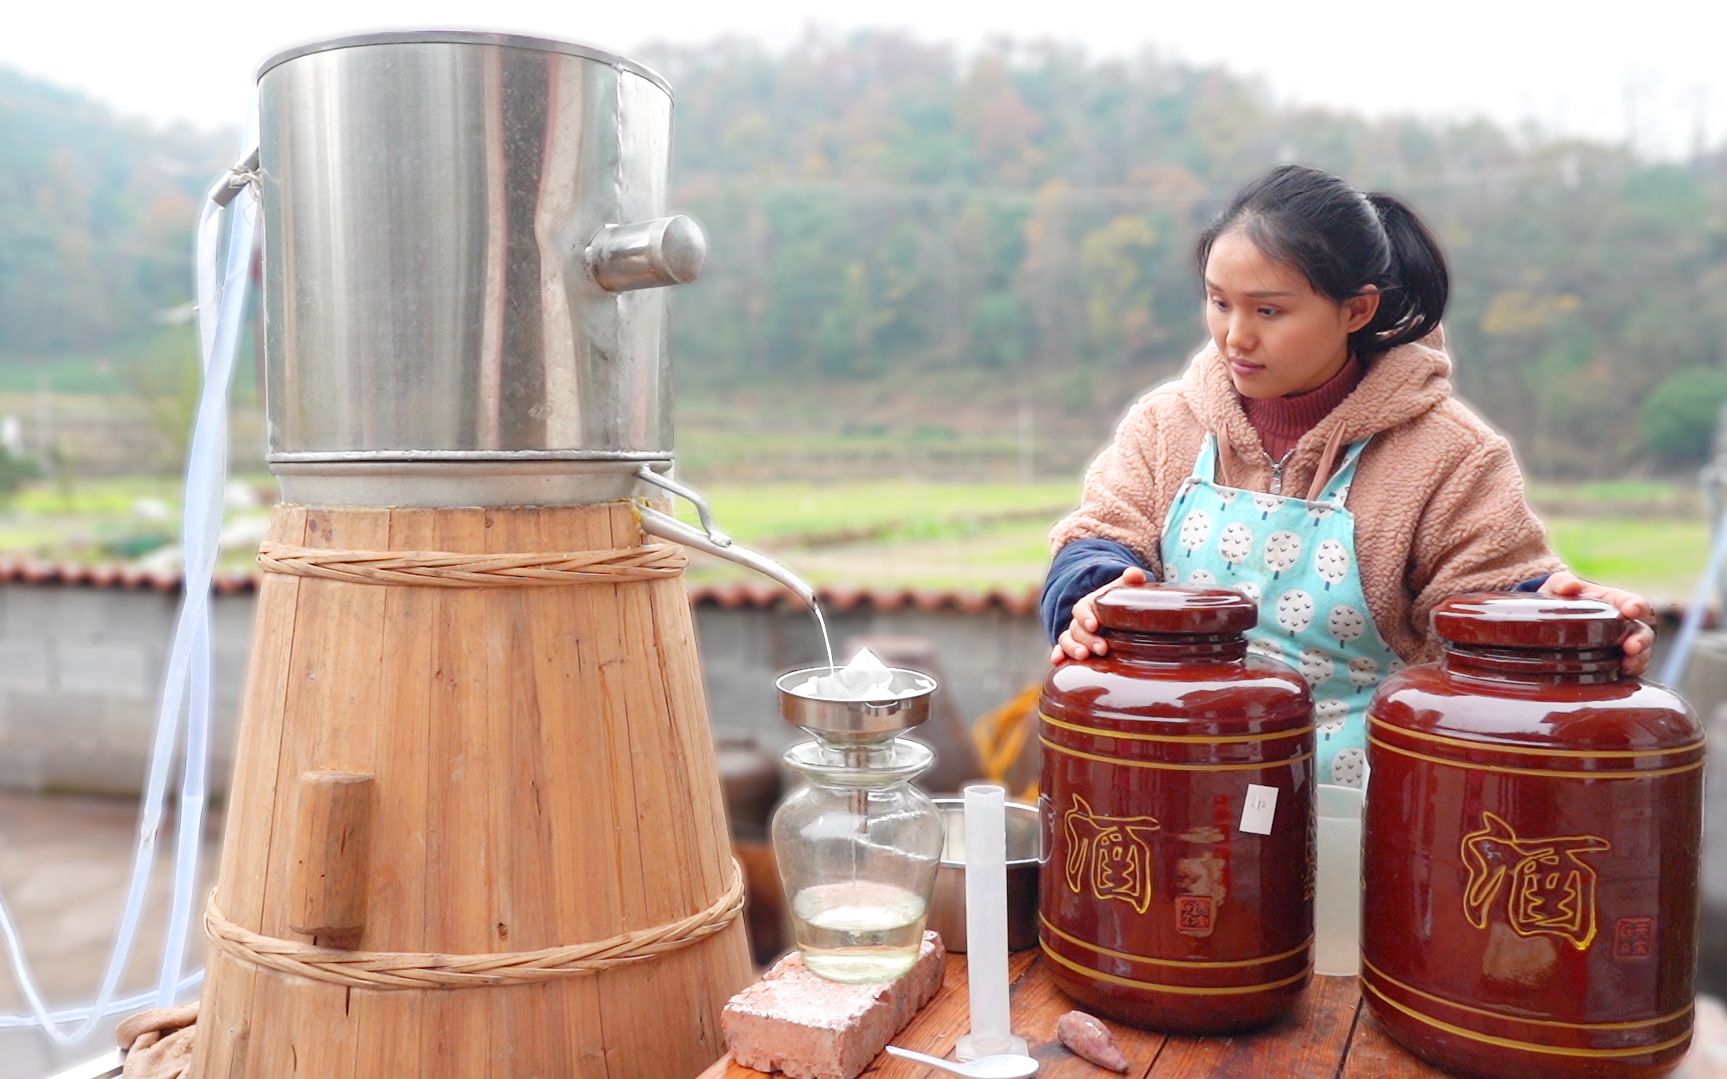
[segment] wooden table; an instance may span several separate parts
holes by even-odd
[[[1315,976],[1294,1009],[1276,1024],[1245,1035],[1229,1037],[1182,1037],[1143,1032],[1106,1019],[1131,1065],[1129,1075],[1138,1079],[1195,1079],[1212,1075],[1253,1079],[1276,1076],[1352,1079],[1443,1079],[1444,1073],[1425,1065],[1394,1044],[1364,1009],[1355,979]],[[1014,1032],[1027,1040],[1032,1054],[1043,1063],[1037,1079],[1101,1079],[1112,1074],[1072,1055],[1054,1036],[1055,1020],[1078,1006],[1054,988],[1040,950],[1026,950],[1010,956],[1011,998]],[[895,1045],[945,1057],[970,1026],[964,955],[949,955],[939,993],[894,1040]],[[872,1079],[919,1079],[937,1074],[922,1066],[881,1055],[864,1074]],[[706,1070],[698,1079],[760,1079],[761,1073],[734,1063],[727,1056]]]

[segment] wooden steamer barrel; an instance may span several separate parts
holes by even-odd
[[[750,979],[737,870],[731,858],[678,547],[645,540],[629,501],[541,508],[417,509],[278,507],[270,530],[222,864],[206,921],[212,944],[191,1074],[195,1079],[384,1076],[632,1077],[694,1075],[723,1051],[718,1021],[723,1002]],[[594,559],[450,559],[436,555],[539,555],[600,551]],[[419,552],[389,563],[377,552]]]

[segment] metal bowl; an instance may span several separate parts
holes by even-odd
[[[1010,802],[1005,804],[1006,836],[1007,932],[1010,952],[1030,948],[1037,945],[1038,880],[1041,851],[1041,831],[1038,809],[1032,805]],[[933,800],[943,814],[947,837],[938,871],[926,927],[939,932],[948,952],[966,952],[966,868],[963,854],[964,798],[939,798]]]

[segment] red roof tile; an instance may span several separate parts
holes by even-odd
[[[981,591],[878,588],[850,585],[834,585],[817,588],[817,601],[829,612],[914,610],[927,612],[954,611],[966,614],[1002,613],[1017,616],[1034,615],[1038,605],[1038,589],[1034,586],[1018,591],[1000,587]],[[177,571],[148,569],[126,564],[58,564],[17,557],[0,557],[0,584],[14,583],[171,592],[181,589],[183,578]],[[691,606],[723,609],[793,607],[798,603],[789,591],[770,583],[738,582],[689,586],[688,593]],[[217,594],[230,595],[256,591],[260,577],[259,570],[217,573],[212,585]],[[1669,602],[1657,606],[1657,620],[1670,626],[1684,619],[1686,604]],[[1713,606],[1703,615],[1705,628],[1717,628],[1722,622]]]

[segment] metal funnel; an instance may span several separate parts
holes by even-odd
[[[885,741],[924,722],[928,716],[931,696],[938,688],[937,680],[927,674],[902,668],[888,668],[891,678],[888,695],[862,700],[828,698],[801,693],[798,689],[816,676],[829,673],[829,668],[823,666],[786,673],[776,681],[780,714],[788,723],[806,730],[826,741],[859,744]]]

